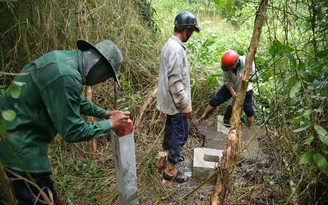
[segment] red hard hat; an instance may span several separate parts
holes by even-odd
[[[222,70],[227,71],[228,71],[234,68],[238,63],[239,56],[237,52],[233,50],[229,50],[224,52],[221,58],[221,66]]]

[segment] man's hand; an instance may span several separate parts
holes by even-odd
[[[191,119],[192,115],[191,107],[189,106],[188,106],[181,111],[181,112],[183,116],[189,119]]]
[[[109,111],[106,111],[105,115],[104,113],[104,118],[107,119],[111,118],[109,117],[111,116],[118,112],[120,112],[120,110],[113,110]]]
[[[130,112],[128,111],[124,111],[118,110],[120,111],[114,111],[112,115],[109,117],[109,121],[111,125],[111,129],[114,130],[120,129],[122,127],[126,124],[129,118]]]
[[[228,87],[229,92],[230,92],[233,99],[235,99],[237,95],[237,94],[234,89],[233,87]]]

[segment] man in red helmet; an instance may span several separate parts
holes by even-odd
[[[228,100],[232,97],[235,98],[239,89],[242,75],[245,63],[245,56],[239,56],[238,52],[231,50],[227,50],[229,51],[224,52],[221,58],[221,66],[223,73],[224,85],[220,88],[216,94],[209,102],[205,110],[199,119],[199,121],[205,119],[209,112],[210,112],[216,107],[222,104]],[[255,113],[252,104],[252,96],[253,92],[251,84],[249,82],[243,106],[243,109],[247,117],[249,128],[253,127],[254,121],[254,117]],[[254,61],[252,64],[252,68],[250,76],[250,80],[256,80],[256,74],[255,76],[256,71]],[[227,118],[227,116],[224,117]]]

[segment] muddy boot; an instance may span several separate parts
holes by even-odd
[[[229,120],[230,121],[232,113],[232,105],[228,105],[225,112],[223,120],[224,124],[228,124],[229,125],[230,124]]]

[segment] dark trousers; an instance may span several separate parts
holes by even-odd
[[[169,150],[169,152],[168,161],[173,164],[176,164],[179,160],[181,149],[186,142],[188,137],[188,123],[187,118],[183,117],[181,113],[176,113],[178,114],[171,115],[167,115],[167,117],[165,127],[164,136],[163,149],[165,150]]]
[[[28,179],[27,175],[23,172],[21,172],[10,170],[11,171],[6,171],[7,176],[10,178],[14,178],[14,180],[11,180],[16,199],[18,200],[19,204],[20,205],[30,205],[35,204],[39,205],[46,204],[42,202],[43,198],[40,194],[39,190],[29,183],[25,183],[27,182],[25,180],[20,178],[21,177]],[[47,196],[51,199],[53,199],[54,205],[63,205],[63,203],[58,197],[56,190],[54,189],[53,182],[50,176],[50,174],[46,173],[44,174],[31,174],[37,184],[42,191],[47,194]],[[20,177],[15,176],[15,175],[19,175]],[[10,173],[13,172],[14,174]]]
[[[214,97],[209,101],[209,103],[212,107],[216,107],[222,104],[231,98],[232,96],[230,92],[226,86],[224,84],[218,91]],[[253,103],[252,97],[253,91],[254,90],[250,90],[246,92],[245,101],[244,99],[243,109],[247,117],[248,116],[254,116],[255,114],[255,112],[252,105]]]

